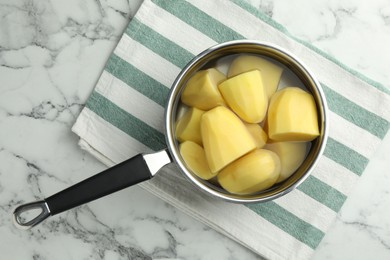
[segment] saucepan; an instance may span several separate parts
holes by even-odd
[[[13,215],[14,224],[21,229],[28,229],[40,223],[48,217],[65,211],[122,189],[150,179],[154,176],[166,165],[170,163],[175,163],[180,171],[191,183],[210,196],[236,203],[245,203],[264,202],[275,199],[290,192],[303,182],[310,174],[324,151],[328,135],[327,107],[324,94],[319,83],[304,63],[291,53],[273,44],[249,40],[241,40],[222,43],[207,49],[195,57],[184,67],[175,80],[171,88],[165,111],[165,133],[167,148],[163,150],[147,154],[140,154],[53,195],[45,199],[21,205],[15,208]],[[188,169],[179,151],[179,144],[175,137],[175,125],[178,115],[181,94],[189,78],[196,72],[209,66],[226,57],[240,54],[246,54],[261,55],[277,62],[289,69],[304,85],[314,98],[318,114],[320,136],[313,141],[305,160],[295,173],[286,180],[268,189],[258,193],[247,195],[232,194],[224,190],[216,184],[205,181],[197,177],[192,171]],[[23,215],[33,212],[40,212],[31,219],[26,220]]]

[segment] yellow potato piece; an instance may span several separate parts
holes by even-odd
[[[260,71],[262,75],[262,78],[264,86],[265,87],[268,99],[274,94],[277,89],[283,70],[284,69],[268,60],[265,59],[258,56],[245,55],[241,55],[234,60],[230,66],[228,73],[229,78],[245,72],[250,71],[256,69]]]
[[[210,168],[213,173],[217,172],[224,167],[233,161],[256,148],[255,142],[242,121],[231,111],[227,107],[220,106],[204,113],[201,120],[201,132],[203,145],[208,163]]]
[[[249,123],[259,123],[265,118],[268,104],[268,99],[263,86],[262,76],[258,70],[252,70],[228,79],[222,82],[218,87],[224,99],[231,109],[243,120]]]
[[[268,111],[267,123],[268,125],[268,137],[275,141],[310,141],[319,136],[318,122],[316,105],[313,96],[302,89],[295,87],[288,87],[275,93],[271,99]]]
[[[226,76],[222,73],[214,68],[211,68],[206,70],[201,70],[195,73],[188,81],[184,90],[181,95],[181,101],[188,106],[195,107],[202,110],[208,110],[213,108],[219,105],[226,105],[218,89],[218,84],[225,80]]]
[[[245,123],[246,126],[248,130],[254,139],[256,144],[256,147],[259,149],[263,147],[267,142],[268,137],[266,133],[261,127],[261,126],[257,124],[253,124]]]
[[[192,141],[197,143],[202,146],[202,140],[200,130],[200,125],[201,117],[205,112],[205,111],[192,107],[177,121],[175,132],[176,137],[180,142],[187,141]]]
[[[277,183],[283,181],[292,175],[301,165],[306,157],[309,146],[309,142],[275,142],[277,143],[267,144],[264,149],[268,149],[274,152],[279,156],[281,164],[281,172],[279,177]]]
[[[204,150],[201,146],[194,142],[190,141],[186,141],[180,144],[180,153],[188,168],[197,176],[202,179],[208,180],[216,176],[218,172],[212,173],[208,165],[207,159],[206,159]]]
[[[280,161],[277,155],[272,151],[261,149],[257,149],[230,164],[219,173],[217,177],[220,184],[224,189],[231,193],[238,194],[250,194],[264,190],[272,186],[278,178],[280,174]]]

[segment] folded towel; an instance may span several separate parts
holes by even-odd
[[[237,39],[249,39],[265,41],[278,45],[294,53],[310,67],[322,85],[329,105],[330,135],[327,147],[312,175],[297,189],[285,196],[271,202],[247,205],[234,204],[215,199],[200,192],[180,174],[175,167],[167,167],[153,179],[140,185],[152,193],[213,228],[263,256],[272,259],[307,259],[319,244],[347,197],[350,191],[363,172],[371,156],[388,131],[390,123],[390,99],[389,90],[350,69],[314,47],[293,37],[281,26],[249,5],[239,0],[227,1],[190,0],[183,1],[146,0],[130,23],[106,65],[98,82],[73,128],[74,132],[80,136],[80,145],[110,167],[141,152],[148,152],[165,148],[164,131],[164,108],[170,87],[183,66],[197,54],[214,44]]]

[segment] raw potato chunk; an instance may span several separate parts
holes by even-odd
[[[187,140],[195,142],[200,145],[202,145],[202,140],[200,130],[200,125],[201,117],[204,113],[205,111],[192,107],[177,121],[175,132],[176,137],[180,142],[187,141]]]
[[[277,155],[272,151],[261,149],[257,149],[232,163],[222,170],[218,175],[218,181],[222,187],[230,193],[239,194],[250,194],[264,190],[272,186],[278,178],[280,174],[280,161]]]
[[[278,86],[283,70],[280,66],[277,65],[272,62],[260,57],[256,56],[247,55],[243,55],[236,58],[232,63],[229,69],[228,74],[229,78],[245,72],[250,71],[256,69],[260,71],[262,75],[262,78],[264,86],[265,87],[268,99],[274,94]]]
[[[268,137],[275,141],[310,141],[319,136],[318,120],[317,115],[317,111],[314,99],[312,95],[297,87],[288,87],[275,93],[270,102],[267,121],[268,125]]]
[[[180,144],[180,153],[184,160],[188,168],[201,179],[208,180],[216,176],[217,173],[213,173],[211,172],[206,159],[204,149],[199,145],[191,141],[186,141]]]
[[[219,71],[213,68],[205,70],[201,70],[195,73],[188,81],[184,90],[181,95],[181,101],[188,106],[195,107],[202,110],[208,110],[213,108],[219,105],[226,105],[218,89],[218,84],[226,79],[225,75]]]
[[[255,142],[242,121],[231,111],[227,107],[220,106],[204,113],[201,120],[201,132],[203,144],[207,160],[210,168],[213,173],[217,172],[224,167],[233,161],[256,148]]]
[[[258,70],[252,70],[252,71],[240,74],[240,75],[230,78],[221,83],[218,87],[224,99],[231,109],[243,120],[249,123],[259,123],[265,118],[268,104],[268,99],[263,86],[262,76]]]
[[[259,149],[263,147],[267,142],[268,137],[266,133],[261,127],[260,125],[256,124],[249,124],[247,123],[245,124],[248,130],[254,139],[256,144],[256,147]]]
[[[268,149],[274,152],[279,156],[281,164],[281,172],[279,177],[277,183],[283,181],[292,175],[300,166],[303,162],[306,157],[307,151],[309,147],[309,142],[276,142],[278,143],[267,144],[264,149]]]

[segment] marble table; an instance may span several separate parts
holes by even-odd
[[[138,187],[130,188],[54,217],[38,227],[28,231],[17,230],[12,224],[10,214],[15,205],[48,196],[104,169],[103,165],[78,147],[77,138],[70,129],[95,83],[107,58],[114,47],[127,23],[136,12],[141,1],[111,0],[79,0],[65,1],[43,0],[5,0],[0,2],[0,259],[231,259],[258,259],[253,253],[220,234],[196,221]],[[389,87],[390,77],[390,2],[386,0],[356,1],[314,1],[252,0],[252,4],[283,25],[294,35],[313,44],[359,72]],[[390,259],[390,159],[390,133],[368,166],[360,181],[338,215],[336,221],[314,254],[314,259]]]

